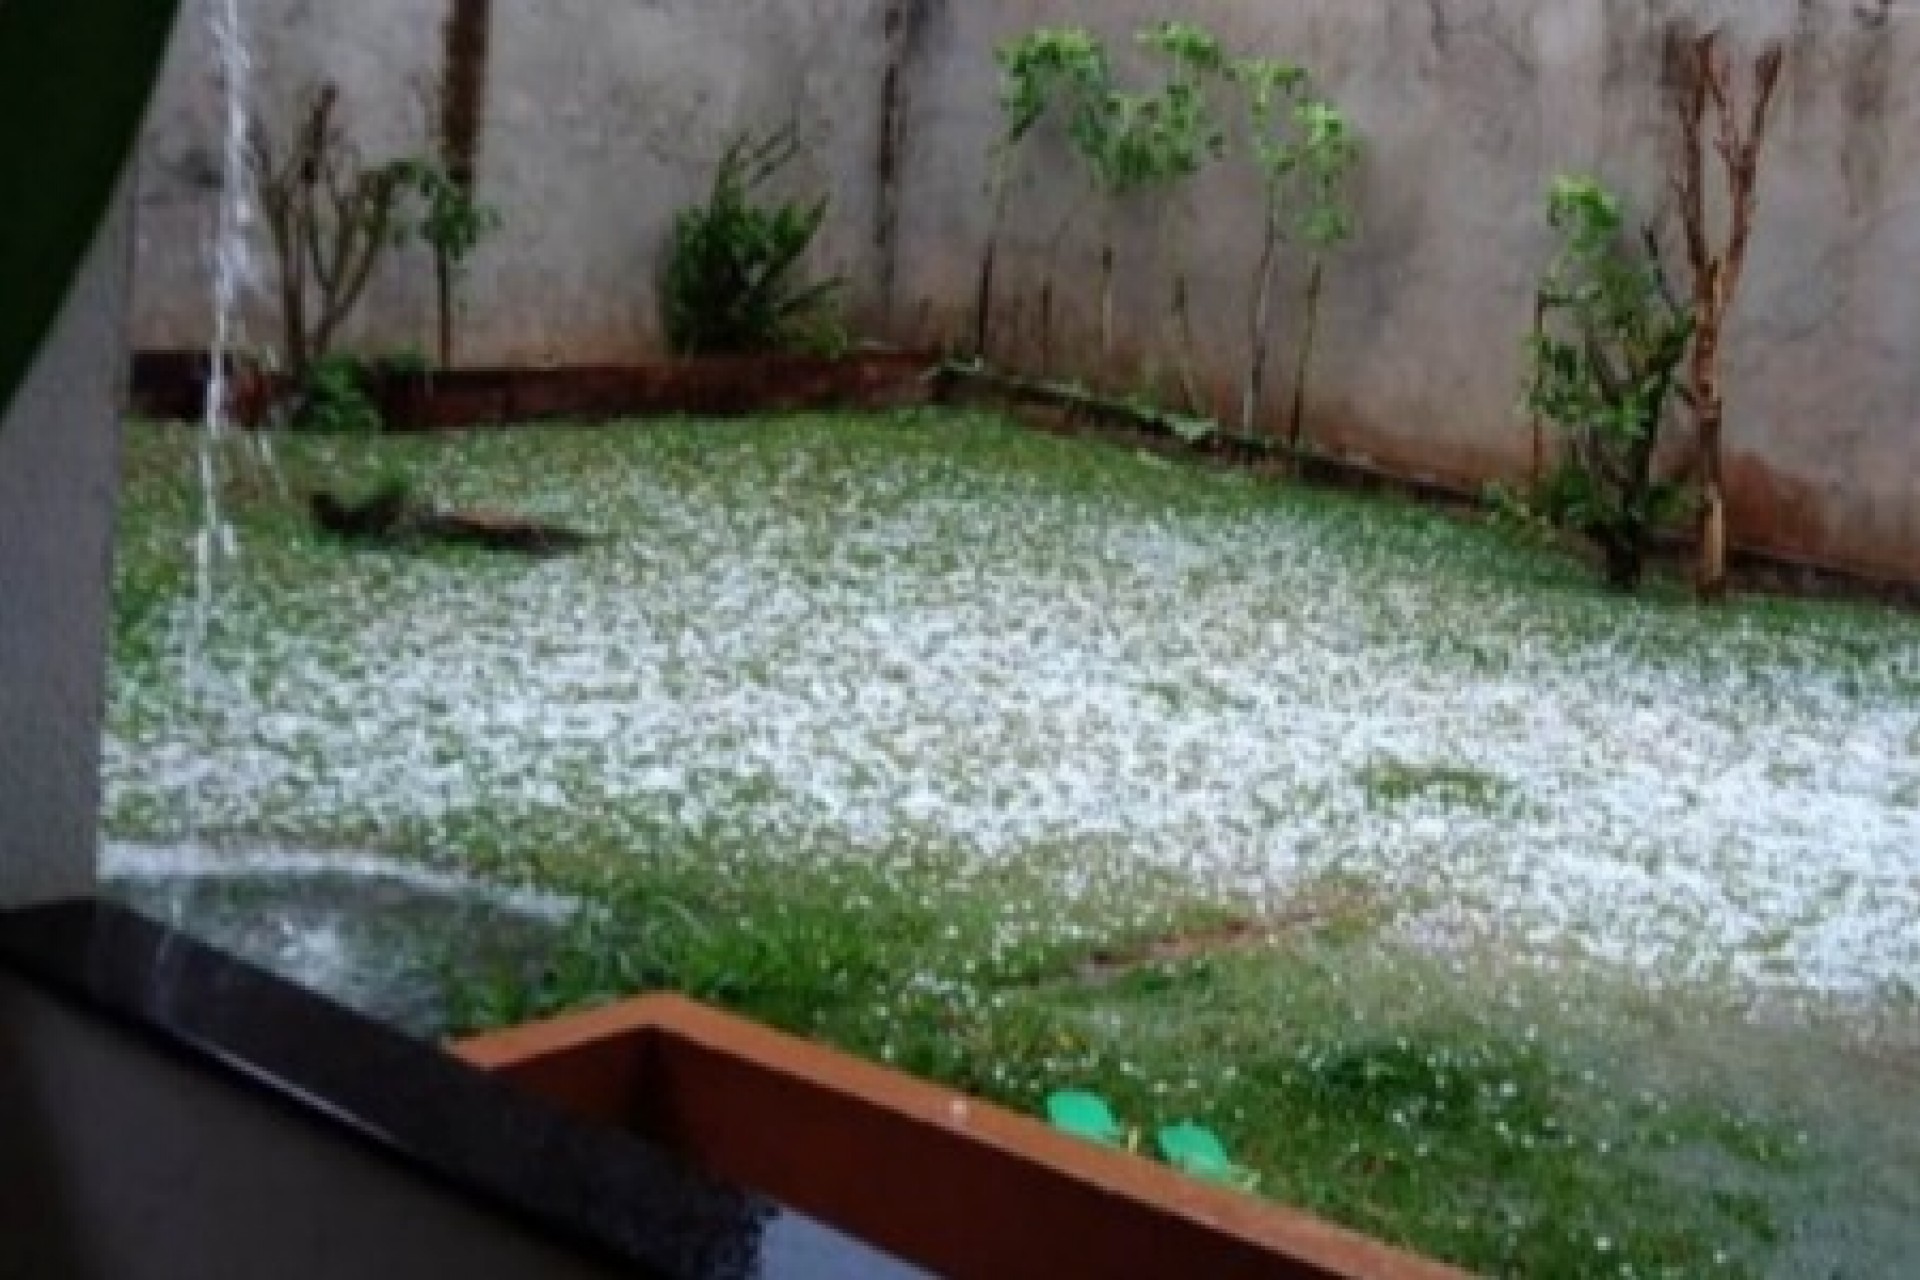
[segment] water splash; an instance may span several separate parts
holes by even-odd
[[[519,889],[405,862],[349,852],[257,849],[241,854],[192,848],[109,843],[102,856],[103,891],[138,911],[173,918],[176,931],[417,1035],[436,1038],[449,1029],[449,976],[456,972],[482,981],[508,974],[517,982],[533,982],[575,913],[592,908],[564,895]],[[163,972],[155,989],[169,991]]]

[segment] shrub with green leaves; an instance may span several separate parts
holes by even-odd
[[[296,400],[289,420],[296,430],[338,434],[371,434],[383,430],[383,418],[368,388],[368,370],[364,362],[355,356],[335,354],[321,357],[308,365],[296,388]]]
[[[1526,404],[1561,433],[1563,445],[1558,466],[1533,499],[1541,517],[1590,541],[1602,555],[1606,583],[1619,590],[1637,587],[1652,534],[1685,511],[1685,487],[1656,477],[1656,457],[1679,367],[1693,334],[1690,314],[1669,289],[1652,226],[1643,227],[1637,240],[1628,233],[1621,201],[1595,179],[1563,176],[1553,185],[1548,216],[1563,245],[1540,285],[1540,324],[1530,340],[1530,364]]]
[[[1071,132],[1092,127],[1092,120],[1110,88],[1112,75],[1105,47],[1097,36],[1083,28],[1040,28],[997,48],[995,57],[1001,73],[999,100],[1004,127],[992,150],[998,176],[1014,150],[1052,108],[1061,110]]]
[[[830,203],[825,195],[809,202],[763,199],[763,191],[799,154],[800,142],[791,126],[761,139],[742,134],[722,154],[707,203],[681,211],[674,222],[662,288],[664,319],[669,345],[678,354],[736,354],[833,345],[838,331],[835,302],[845,283],[840,279],[808,280],[804,260],[824,223]]]

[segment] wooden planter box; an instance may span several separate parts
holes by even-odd
[[[589,421],[680,414],[717,417],[844,408],[871,409],[925,403],[931,398],[930,360],[918,355],[886,353],[827,358],[788,356],[698,358],[629,366],[456,370],[427,374],[390,375],[378,391],[391,430],[441,430],[557,419]]]
[[[911,352],[857,352],[837,358],[782,355],[670,359],[627,365],[538,368],[467,368],[421,372],[368,369],[365,384],[389,431],[453,430],[557,419],[587,422],[678,414],[716,417],[836,409],[880,409],[928,403],[934,395],[933,358]],[[135,413],[154,418],[194,420],[202,416],[209,364],[203,352],[141,352],[134,357],[131,402]],[[284,378],[257,373],[235,405],[242,419],[257,415],[287,390]]]
[[[1287,1209],[1197,1182],[1141,1157],[1092,1145],[1002,1109],[675,997],[649,996],[586,1013],[470,1039],[453,1046],[457,1056],[595,1122],[631,1128],[703,1167],[938,1274],[1006,1280],[1070,1277],[1368,1277],[1380,1280],[1435,1280],[1460,1273]]]

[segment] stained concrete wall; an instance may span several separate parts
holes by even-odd
[[[1748,542],[1874,571],[1920,576],[1920,9],[1888,5],[1756,0],[1716,5],[1634,0],[1360,0],[1290,4],[1189,0],[1180,10],[1245,49],[1303,61],[1354,118],[1368,145],[1358,187],[1360,235],[1330,274],[1320,358],[1312,383],[1308,432],[1332,449],[1465,484],[1524,470],[1530,434],[1515,409],[1537,275],[1550,253],[1540,210],[1554,174],[1589,167],[1628,189],[1650,213],[1665,207],[1671,119],[1663,76],[1664,33],[1672,20],[1725,21],[1736,44],[1785,34],[1790,47],[1749,271],[1731,338],[1730,455],[1734,527]],[[1144,0],[983,0],[943,4],[920,71],[900,255],[903,315],[930,314],[921,339],[965,329],[986,230],[984,147],[996,127],[991,47],[1039,24],[1090,24],[1117,46],[1165,10]],[[1095,219],[1060,250],[1049,344],[1037,324],[1050,238],[1073,199],[1074,161],[1054,142],[1033,147],[1003,257],[998,351],[1011,359],[1050,346],[1054,364],[1071,368],[1094,348]],[[1248,174],[1220,171],[1195,189],[1192,249],[1206,369],[1223,411],[1244,363],[1247,298],[1259,237],[1254,186]],[[1153,270],[1123,270],[1134,368],[1150,365],[1168,307],[1165,278]],[[1136,221],[1123,240],[1125,262],[1152,261],[1152,233]],[[1277,350],[1290,355],[1298,313],[1280,316]],[[1298,298],[1302,275],[1294,258],[1285,296]]]
[[[1785,34],[1791,48],[1748,279],[1732,337],[1731,457],[1735,532],[1778,551],[1920,579],[1920,22],[1920,10],[1877,0],[1186,0],[1179,9],[1246,50],[1304,61],[1365,133],[1359,237],[1331,273],[1308,429],[1326,447],[1466,485],[1521,470],[1531,449],[1515,406],[1535,280],[1550,251],[1540,211],[1545,187],[1558,171],[1592,167],[1658,209],[1671,137],[1662,66],[1663,32],[1675,19],[1727,20],[1736,39]],[[477,257],[464,348],[472,361],[566,362],[624,358],[658,349],[653,282],[672,211],[698,198],[724,140],[737,129],[797,119],[814,148],[796,187],[830,187],[837,203],[820,264],[852,275],[867,332],[934,347],[963,343],[971,332],[979,253],[988,233],[984,156],[998,128],[993,45],[1041,23],[1092,24],[1118,46],[1167,7],[1134,0],[754,0],[495,0],[479,183],[508,225]],[[1048,250],[1081,185],[1073,158],[1044,138],[1031,151],[1003,253],[995,353],[1133,385],[1165,358],[1166,283],[1150,215],[1128,220],[1119,368],[1093,371],[1095,218]],[[261,105],[277,120],[300,78],[338,76],[358,120],[411,148],[423,133],[408,84],[437,75],[445,0],[257,0]],[[203,338],[210,84],[204,52],[184,52],[168,75],[149,145],[136,332],[141,346],[190,345]],[[1193,190],[1189,228],[1205,379],[1225,412],[1244,363],[1246,295],[1257,245],[1258,204],[1250,174],[1224,167]],[[392,263],[356,337],[367,346],[430,345],[429,277],[418,255]],[[1274,332],[1282,367],[1299,318],[1284,308]],[[1043,333],[1039,293],[1050,273],[1057,280]]]
[[[376,3],[329,3],[325,0],[251,0],[240,7],[248,31],[250,99],[260,131],[283,149],[311,94],[325,80],[339,85],[341,123],[366,158],[376,160],[419,151],[430,121],[427,93],[438,70],[446,0],[380,0]],[[224,162],[225,96],[213,26],[218,0],[182,0],[175,34],[146,123],[140,157],[133,329],[136,347],[175,346],[204,347],[213,327],[212,253]],[[368,346],[427,346],[431,327],[431,261],[416,249],[397,252],[373,280],[364,302],[365,323],[348,337]],[[253,303],[241,318],[241,344],[279,346],[276,276],[264,233],[255,219]]]
[[[796,194],[832,193],[835,215],[817,247],[814,269],[860,283],[859,309],[874,312],[878,86],[882,78],[881,0],[766,0],[744,5],[692,0],[493,0],[477,166],[479,198],[501,210],[505,224],[474,256],[459,344],[468,363],[577,363],[638,358],[659,350],[661,329],[654,285],[674,212],[703,198],[717,160],[734,134],[797,125],[807,150],[785,177]],[[427,102],[444,78],[447,0],[259,0],[251,5],[255,109],[270,136],[285,138],[312,86],[329,79],[340,86],[344,121],[363,154],[374,159],[425,152],[432,134]],[[135,331],[141,347],[199,346],[208,332],[207,260],[219,172],[220,89],[206,20],[213,0],[189,0],[145,139]],[[415,246],[385,262],[346,340],[363,349],[433,348],[431,260]],[[248,329],[255,340],[276,340],[272,260],[265,254]]]
[[[131,224],[127,200],[117,198],[49,338],[0,427],[0,908],[87,894],[93,887],[99,805],[99,755],[104,696],[106,614],[126,346],[125,307],[130,270]]]

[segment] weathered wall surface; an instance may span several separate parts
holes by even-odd
[[[212,328],[211,264],[225,137],[225,103],[212,28],[215,0],[183,0],[174,40],[148,117],[140,157],[133,331],[135,348],[204,346]],[[242,8],[250,32],[252,101],[262,130],[282,146],[311,91],[325,80],[340,86],[342,121],[367,157],[382,158],[421,150],[429,119],[422,92],[439,72],[447,0],[381,0],[378,4],[330,3],[326,0],[253,0]],[[348,337],[371,346],[427,346],[432,332],[430,260],[416,249],[395,255],[368,289],[361,327]],[[264,234],[256,234],[258,275],[255,302],[244,319],[243,341],[278,345],[280,330],[272,298],[276,281]]]
[[[1920,575],[1920,12],[1880,3],[1649,3],[1645,0],[1343,0],[1339,4],[1190,0],[1180,9],[1237,47],[1303,61],[1356,121],[1368,144],[1359,184],[1360,234],[1330,274],[1307,430],[1323,444],[1401,469],[1467,483],[1523,470],[1530,436],[1515,409],[1536,279],[1550,252],[1542,221],[1543,193],[1555,173],[1588,167],[1635,193],[1650,213],[1664,208],[1671,114],[1663,86],[1664,32],[1675,18],[1727,19],[1737,40],[1788,33],[1790,54],[1763,180],[1761,216],[1732,336],[1729,446],[1734,528],[1746,541],[1872,571]],[[987,236],[985,151],[995,132],[993,45],[1041,24],[1088,24],[1118,47],[1166,10],[1144,0],[981,0],[942,4],[919,71],[901,249],[900,314],[927,317],[917,338],[969,332],[980,250]],[[1083,217],[1049,270],[1049,242],[1075,197],[1077,163],[1054,143],[1033,146],[1002,248],[995,353],[1008,360],[1046,351],[1055,368],[1080,370],[1097,347],[1095,218]],[[1224,413],[1245,362],[1247,298],[1258,249],[1258,206],[1250,175],[1217,170],[1195,189],[1192,252],[1207,374]],[[1134,224],[1123,239],[1124,340],[1141,375],[1165,349],[1166,280],[1153,269],[1151,230]],[[1296,341],[1298,315],[1281,314],[1275,332],[1282,360]],[[1041,291],[1052,275],[1051,338],[1040,333]],[[1303,279],[1295,258],[1283,296],[1298,298]]]
[[[477,161],[478,196],[503,212],[504,225],[474,257],[459,345],[467,361],[542,364],[632,359],[658,348],[660,329],[654,282],[674,212],[705,197],[716,161],[734,134],[797,124],[808,150],[786,175],[797,194],[832,192],[835,217],[818,247],[816,267],[855,280],[862,312],[874,310],[876,175],[883,52],[883,0],[768,0],[720,5],[707,0],[493,0]],[[254,40],[254,109],[275,137],[284,137],[311,87],[329,79],[340,86],[344,122],[365,155],[375,159],[427,151],[432,97],[444,80],[447,0],[257,0],[247,11]],[[148,129],[143,164],[135,345],[148,348],[201,346],[209,329],[208,247],[220,169],[220,90],[208,23],[211,0],[189,0]],[[345,338],[360,349],[433,349],[431,260],[416,245],[390,256]],[[272,258],[262,252],[261,285],[247,328],[259,342],[277,338]]]
[[[1356,121],[1369,146],[1360,181],[1360,234],[1330,274],[1308,429],[1321,444],[1398,468],[1470,484],[1524,467],[1530,438],[1515,408],[1535,281],[1549,251],[1540,207],[1553,174],[1590,167],[1659,210],[1671,140],[1661,52],[1669,22],[1726,17],[1734,37],[1789,36],[1790,56],[1765,174],[1759,230],[1732,337],[1731,472],[1736,533],[1774,550],[1920,578],[1920,10],[1868,0],[1189,0],[1179,8],[1236,46],[1305,62]],[[850,274],[867,329],[901,341],[963,346],[972,333],[979,253],[987,237],[986,152],[998,129],[994,45],[1038,24],[1091,24],[1119,47],[1167,7],[1141,0],[846,0],[495,0],[479,170],[481,191],[508,219],[476,259],[462,349],[472,361],[562,362],[625,358],[657,346],[657,257],[674,209],[700,198],[714,158],[733,131],[797,119],[813,147],[797,188],[830,187],[837,205],[820,265]],[[413,149],[425,131],[408,84],[439,76],[446,0],[257,0],[262,105],[283,117],[297,80],[335,76],[368,136]],[[1049,248],[1082,188],[1075,160],[1044,138],[1030,150],[1003,247],[993,350],[998,359],[1093,374],[1097,217]],[[147,153],[137,334],[141,346],[191,345],[205,336],[204,236],[214,103],[204,41],[188,40],[168,75]],[[1226,414],[1248,350],[1245,316],[1260,216],[1251,175],[1228,164],[1207,177],[1187,202],[1205,380]],[[1129,217],[1123,238],[1121,365],[1106,376],[1130,386],[1166,366],[1167,290],[1151,211]],[[429,271],[417,252],[390,263],[356,338],[368,346],[430,346]],[[1284,404],[1298,315],[1283,308],[1276,322],[1276,404]],[[1302,273],[1293,261],[1282,298],[1297,298]]]
[[[818,248],[816,268],[870,284],[877,277],[870,245],[880,76],[877,4],[870,0],[765,0],[750,4],[687,0],[637,4],[590,0],[513,0],[495,5],[491,100],[482,143],[482,180],[505,211],[508,224],[476,277],[476,298],[546,299],[545,306],[474,306],[470,328],[474,349],[524,363],[635,356],[660,344],[655,282],[674,212],[705,197],[717,158],[735,134],[795,123],[808,149],[785,177],[796,193],[832,192],[836,213]]]

